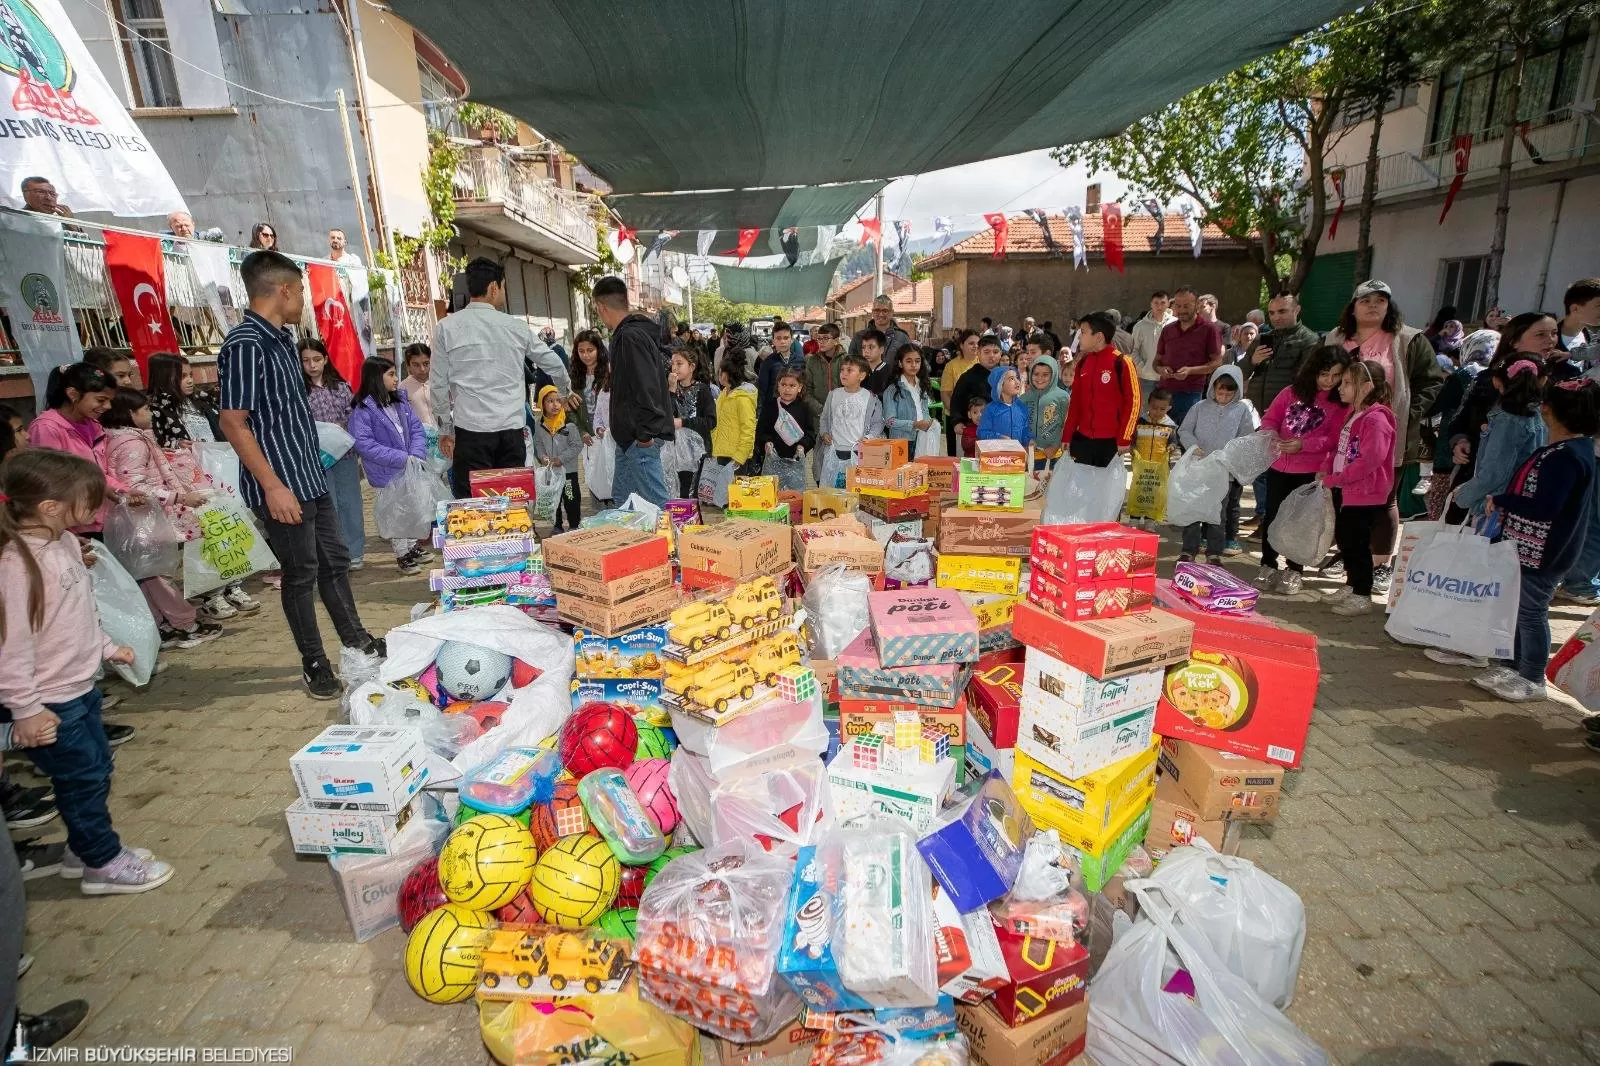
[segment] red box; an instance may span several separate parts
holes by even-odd
[[[670,559],[667,541],[661,536],[618,527],[596,527],[570,532],[546,539],[542,545],[546,569],[572,571],[590,578],[608,582],[668,563]]]
[[[469,475],[469,484],[472,497],[505,496],[515,500],[532,502],[536,497],[533,470],[528,468],[503,468],[473,471]]]
[[[881,521],[892,522],[914,519],[926,519],[930,512],[930,497],[926,494],[901,498],[886,497],[867,494],[861,494],[858,503],[858,510]]]
[[[1011,748],[1015,746],[1018,730],[1022,676],[1021,663],[1003,663],[973,677],[968,689],[972,695],[971,712],[996,748]]]
[[[1316,637],[1253,620],[1219,616],[1181,608],[1169,612],[1194,624],[1193,648],[1188,661],[1168,668],[1157,710],[1155,731],[1161,735],[1189,741],[1215,749],[1296,768],[1303,754],[1320,676]]]
[[[1078,581],[1064,580],[1036,567],[1032,572],[1027,600],[1067,620],[1080,621],[1098,618],[1112,618],[1148,611],[1155,605],[1156,577],[1154,573],[1129,576],[1125,575],[1100,581]]]
[[[1039,526],[1034,532],[1030,557],[1035,570],[1044,570],[1066,581],[1100,581],[1139,574],[1154,574],[1159,550],[1159,536],[1113,523],[1089,523],[1061,526]]]
[[[1039,938],[1018,936],[997,926],[996,933],[1011,982],[997,991],[991,1001],[998,1014],[1012,1027],[1028,1023],[1079,1003],[1085,998],[1088,978],[1089,954],[1083,946],[1075,942],[1052,941]]]
[[[789,512],[789,526],[796,526],[804,522],[804,512],[803,497],[801,493],[790,490],[788,491],[781,491],[777,494],[778,504],[787,507]]]
[[[1039,650],[1098,679],[1109,679],[1145,670],[1181,663],[1188,659],[1194,625],[1188,617],[1180,617],[1177,612],[1154,610],[1116,618],[1069,622],[1024,600],[1015,606],[1012,629],[1014,637],[1024,645]]]

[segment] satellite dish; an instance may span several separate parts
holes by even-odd
[[[681,287],[688,287],[690,284],[690,276],[688,272],[681,264],[672,268],[671,275],[673,282]]]

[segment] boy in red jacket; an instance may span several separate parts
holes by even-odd
[[[1079,352],[1075,367],[1064,432],[1071,458],[1075,462],[1102,468],[1109,466],[1120,450],[1131,444],[1137,421],[1139,386],[1132,362],[1114,347],[1115,323],[1106,312],[1091,312],[1079,325]]]

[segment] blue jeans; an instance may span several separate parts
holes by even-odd
[[[1172,396],[1171,407],[1168,416],[1176,423],[1181,425],[1184,417],[1192,407],[1202,399],[1204,394],[1200,392],[1193,392],[1173,391]]]
[[[1267,501],[1269,494],[1269,472],[1259,476],[1253,483],[1253,492],[1255,504],[1255,515],[1258,521],[1266,514]]]
[[[361,474],[356,455],[353,449],[326,471],[329,488],[338,522],[339,532],[351,559],[363,559],[365,554],[364,504],[361,488]]]
[[[1542,683],[1550,653],[1551,633],[1547,614],[1555,591],[1563,575],[1531,570],[1524,566],[1521,570],[1521,586],[1514,646],[1514,665],[1519,675],[1532,682]]]
[[[1570,594],[1587,597],[1600,594],[1600,506],[1590,508],[1587,529],[1583,546],[1578,556],[1561,587]],[[1597,487],[1597,498],[1600,498],[1600,487]]]
[[[66,703],[45,705],[59,717],[56,741],[50,745],[24,749],[39,771],[50,779],[56,795],[55,801],[66,827],[68,847],[89,867],[100,867],[110,862],[121,852],[122,842],[112,827],[108,806],[113,759],[102,721],[100,692],[92,686],[86,694]]]
[[[619,506],[633,493],[658,507],[663,506],[669,497],[665,482],[661,458],[662,441],[653,439],[647,446],[636,442],[624,447],[617,441],[612,487],[612,497]]]

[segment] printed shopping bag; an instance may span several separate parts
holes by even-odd
[[[255,573],[278,568],[278,562],[248,510],[234,497],[218,494],[193,512],[202,534],[199,539],[186,542],[183,549],[183,577],[185,598],[193,598]]]
[[[1165,517],[1167,489],[1171,466],[1164,460],[1152,461],[1135,457],[1132,461],[1132,475],[1127,500],[1127,512],[1129,517],[1164,521]]]
[[[708,455],[702,457],[699,470],[698,483],[698,498],[702,504],[719,507],[726,507],[729,487],[737,474],[737,465],[730,460],[724,460]]]
[[[1419,544],[1430,538],[1437,532],[1450,528],[1444,521],[1427,521],[1419,520],[1403,523],[1396,552],[1392,560],[1392,578],[1387,599],[1387,612],[1392,613],[1404,591],[1404,574],[1410,555]]]
[[[1515,545],[1509,541],[1494,543],[1462,526],[1452,526],[1419,543],[1412,551],[1405,570],[1405,590],[1388,619],[1386,630],[1394,639],[1492,659],[1511,659],[1520,593],[1520,567]]]

